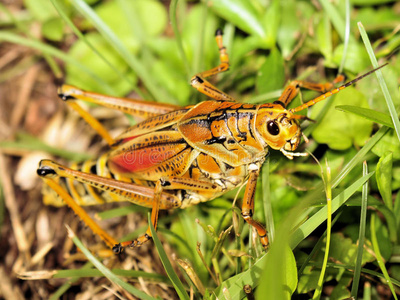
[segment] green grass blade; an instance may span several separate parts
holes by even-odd
[[[341,105],[334,107],[338,110],[346,112],[352,113],[359,116],[379,124],[392,128],[394,128],[394,126],[390,116],[384,113],[374,110],[366,108],[356,106],[346,105]]]
[[[131,10],[129,7],[129,0],[117,0],[120,7],[124,13],[125,14],[126,20],[129,25],[131,31],[133,36],[137,37],[141,44],[145,42],[146,34],[144,28],[142,28],[138,13],[138,9]]]
[[[60,299],[65,292],[72,286],[72,284],[79,280],[81,277],[82,276],[77,276],[73,278],[72,278],[61,286],[50,296],[49,300],[56,300]],[[85,270],[92,267],[93,265],[89,262],[88,262],[80,269],[78,270],[80,271]]]
[[[346,59],[347,52],[348,50],[348,46],[350,38],[350,12],[351,14],[350,0],[345,0],[345,7],[346,11],[345,20],[345,31],[343,44],[344,44],[342,60],[341,61],[338,72],[340,74],[342,74],[344,67]]]
[[[318,2],[320,2],[327,15],[330,19],[331,21],[342,41],[346,41],[346,23],[345,23],[336,7],[328,0],[321,0]],[[355,42],[355,39],[353,35],[349,35],[348,39],[351,43]]]
[[[376,179],[379,191],[381,195],[383,201],[388,208],[393,212],[393,201],[392,197],[393,195],[392,191],[393,157],[393,152],[388,152],[381,156],[376,167]]]
[[[371,285],[368,281],[364,284],[363,295],[363,300],[371,300],[372,298],[371,296],[372,292]]]
[[[149,224],[153,240],[161,261],[165,269],[167,274],[173,285],[180,299],[190,300],[189,299],[189,297],[187,293],[185,288],[175,272],[175,271],[172,266],[167,255],[164,250],[162,245],[158,237],[153,225],[151,221],[150,214],[149,217]]]
[[[271,201],[269,175],[270,170],[269,167],[270,163],[270,159],[268,156],[262,168],[262,177],[263,197],[264,211],[266,228],[268,232],[268,236],[271,244],[273,242],[275,233],[275,228],[274,224],[272,208]]]
[[[250,285],[254,289],[259,283],[260,277],[263,272],[263,268],[267,259],[267,254],[265,254],[250,268],[247,270],[224,281],[214,292],[217,299],[224,299],[224,293],[223,288],[225,287],[227,288],[232,299],[242,299],[245,295],[242,287],[246,284]]]
[[[357,296],[359,284],[361,269],[362,259],[364,244],[365,237],[366,219],[367,212],[368,196],[368,181],[366,181],[362,188],[362,199],[361,208],[360,225],[357,251],[357,255],[356,260],[352,286],[351,290],[351,294],[352,298],[357,299]],[[363,164],[363,176],[367,175],[368,171],[368,167],[366,161]]]
[[[328,267],[338,269],[345,270],[352,270],[354,266],[345,264],[334,263],[332,262],[328,262]],[[379,273],[375,271],[369,270],[371,269],[362,268],[361,271],[363,273],[374,276],[381,279],[386,280],[386,279],[383,274]],[[397,280],[389,277],[390,281],[395,285],[399,287],[400,287],[400,281]],[[310,263],[310,266],[315,267],[320,267],[320,264],[314,263]]]
[[[38,37],[35,37],[30,31],[28,27],[25,23],[20,21],[16,18],[14,16],[8,8],[0,3],[0,9],[4,11],[6,15],[10,18],[13,24],[15,24],[16,28],[29,37],[30,39],[39,41]],[[62,72],[60,68],[55,61],[53,57],[46,53],[43,53],[43,56],[49,65],[54,74],[56,78],[61,78],[62,76]]]
[[[168,229],[164,228],[158,227],[158,232],[162,233],[165,236],[169,236],[177,241],[179,241],[188,252],[188,253],[192,253],[193,251],[193,247],[190,246],[187,240],[186,240],[179,235]]]
[[[307,126],[303,131],[304,135],[309,136],[318,125],[325,116],[328,111],[333,104],[335,95],[333,95],[330,101],[325,101],[323,108],[319,112],[316,118],[314,118],[315,123],[312,123]]]
[[[400,123],[398,115],[394,106],[393,101],[391,97],[385,81],[382,74],[382,70],[377,70],[375,73],[385,98],[390,114],[397,136],[400,142]],[[359,30],[364,43],[372,64],[374,68],[378,68],[378,63],[371,45],[367,34],[361,22],[358,23]]]
[[[11,32],[1,31],[0,34],[0,42],[5,41],[25,46],[34,49],[38,50],[45,54],[49,54],[50,55],[58,58],[66,62],[74,65],[81,70],[86,73],[101,86],[104,88],[104,92],[111,94],[115,94],[114,89],[107,83],[100,78],[94,73],[89,69],[73,58],[61,51],[56,48],[35,40],[25,38]]]
[[[320,236],[319,240],[318,241],[315,245],[310,253],[304,261],[298,271],[298,275],[299,279],[301,277],[303,273],[305,268],[309,265],[310,261],[313,259],[315,254],[320,250],[323,245],[323,242],[326,236],[327,232],[327,230],[325,230],[324,234]],[[343,211],[344,210],[339,210],[332,222],[332,226],[335,224],[340,217]]]
[[[388,273],[379,248],[379,244],[377,240],[375,225],[376,215],[374,212],[371,216],[370,226],[371,228],[371,240],[373,248],[377,261],[378,264],[384,276],[386,281],[388,284],[393,296],[396,300],[398,299],[394,288],[392,282]]]
[[[245,102],[252,103],[261,103],[272,102],[272,100],[277,99],[280,97],[283,91],[282,89],[278,89],[278,90],[261,94],[253,97],[247,101]]]
[[[386,134],[389,129],[388,127],[382,127],[373,135],[363,147],[346,165],[333,181],[332,184],[332,188],[334,188],[339,185],[339,184],[355,166],[361,163],[365,156],[380,139]]]
[[[111,272],[116,275],[124,277],[135,278],[141,277],[151,281],[162,282],[169,284],[172,284],[167,277],[163,275],[159,274],[133,270],[116,269],[112,269]],[[100,270],[91,268],[89,269],[87,268],[85,269],[58,270],[56,274],[54,274],[53,278],[61,278],[82,277],[97,277],[102,276],[102,272]]]
[[[121,279],[110,270],[107,268],[96,258],[93,255],[82,243],[76,236],[68,226],[67,227],[68,233],[70,237],[74,243],[82,252],[95,267],[106,277],[112,282],[120,286],[133,295],[141,299],[150,300],[154,300],[156,299],[139,290],[133,286],[127,283]]]
[[[189,80],[192,73],[189,64],[188,60],[184,51],[181,35],[178,28],[178,22],[176,14],[177,10],[178,0],[172,0],[170,4],[169,12],[170,14],[171,25],[173,29],[175,35],[175,39],[177,43],[178,49],[179,51],[185,67],[186,72],[186,76]]]
[[[96,217],[100,219],[101,220],[111,219],[112,218],[125,216],[132,213],[146,213],[149,209],[138,205],[133,205],[132,203],[132,205],[121,207],[119,207],[96,213]]]
[[[244,297],[243,286],[244,284],[248,284],[255,288],[260,282],[260,278],[265,268],[265,262],[266,264],[268,254],[261,257],[252,267],[247,270],[224,281],[219,288],[215,290],[216,297],[220,299],[224,299],[224,294],[222,288],[223,286],[227,288],[232,299],[240,299]],[[327,219],[327,210],[326,206],[318,211],[313,217],[297,229],[290,237],[289,244],[292,249],[301,241],[323,222]],[[348,188],[332,200],[332,214],[355,192],[361,187],[364,182],[370,178],[374,173],[369,173],[369,174],[359,179]]]
[[[368,196],[368,206],[373,208],[377,210],[382,214],[385,219],[387,227],[389,231],[389,237],[391,242],[395,244],[397,244],[397,231],[396,218],[396,214],[383,203],[375,198],[371,196]],[[361,207],[362,205],[361,201],[357,199],[352,199],[347,202],[348,207],[349,206],[357,206]]]
[[[0,148],[9,149],[16,149],[34,151],[43,151],[51,154],[57,156],[62,157],[66,159],[71,160],[78,162],[90,159],[94,157],[90,154],[84,153],[79,153],[53,147],[46,144],[39,139],[35,137],[28,134],[22,133],[18,133],[17,138],[18,136],[18,141],[6,141],[0,142]]]
[[[79,38],[80,39],[84,41],[89,48],[107,64],[120,78],[129,82],[126,76],[125,76],[117,69],[105,58],[103,54],[98,51],[86,38],[74,24],[71,20],[65,13],[60,5],[60,0],[51,0],[52,3],[55,8],[60,16],[65,22]]]
[[[89,20],[108,42],[120,55],[127,63],[131,68],[140,78],[143,82],[146,87],[155,98],[160,101],[171,103],[177,102],[164,92],[155,82],[149,71],[136,57],[132,55],[122,42],[114,33],[93,10],[83,0],[71,0],[75,8],[84,16]]]
[[[80,279],[81,278],[77,278],[72,280],[71,280],[65,283],[56,290],[49,298],[49,300],[56,300],[61,299],[64,294],[72,285],[74,283]]]
[[[321,224],[327,219],[327,206],[324,206],[309,219],[303,224],[291,235],[289,244],[293,250],[298,244]],[[372,172],[367,175],[362,177],[357,180],[349,187],[342,192],[332,200],[332,214],[347,201],[375,172]]]
[[[331,178],[331,174],[329,166],[327,164],[326,171],[326,181],[324,179],[327,202],[327,222],[326,239],[326,243],[324,256],[323,260],[322,269],[319,276],[317,288],[314,292],[313,299],[320,299],[322,293],[322,289],[326,271],[329,254],[330,242],[331,238],[332,216],[332,199]]]

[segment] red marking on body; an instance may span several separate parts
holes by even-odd
[[[144,148],[132,151],[127,151],[119,154],[109,159],[110,164],[110,168],[114,171],[125,174],[130,173],[134,173],[143,171],[151,167],[153,167],[165,161],[179,153],[186,148],[187,144],[166,144],[164,145],[160,145],[149,147]]]

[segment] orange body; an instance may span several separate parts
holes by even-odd
[[[166,181],[163,185],[164,191],[176,197],[181,208],[213,199],[224,193],[241,185],[248,179],[250,169],[260,168],[268,152],[268,146],[278,150],[286,145],[288,151],[295,150],[300,140],[300,129],[296,120],[290,120],[290,113],[279,104],[255,105],[232,102],[223,102],[209,100],[189,108],[182,109],[151,118],[130,128],[116,139],[116,147],[106,154],[107,160],[106,167],[114,174],[118,174],[138,184],[153,187],[158,180]],[[180,179],[193,179],[204,185],[203,189],[198,188],[191,190],[185,187],[169,189],[168,182],[172,177],[175,183]],[[268,122],[274,122],[279,130],[279,134],[272,135],[267,128]],[[162,201],[159,209],[168,209],[173,208],[171,203]],[[134,203],[150,206],[145,203],[138,203]]]
[[[260,169],[268,153],[268,147],[281,151],[288,159],[305,154],[293,152],[298,147],[302,135],[298,120],[307,118],[295,113],[325,99],[375,71],[371,71],[333,90],[333,84],[317,84],[301,81],[293,81],[286,88],[279,99],[274,103],[257,105],[240,103],[208,82],[205,78],[227,70],[229,66],[228,56],[222,44],[222,32],[217,30],[216,39],[220,54],[220,65],[214,68],[195,75],[191,81],[192,86],[213,99],[188,107],[180,107],[137,100],[110,97],[80,90],[71,86],[62,86],[59,91],[59,96],[82,116],[110,145],[111,149],[97,160],[85,162],[80,168],[74,167],[69,168],[48,160],[41,160],[37,173],[82,219],[87,225],[118,253],[126,246],[134,247],[139,246],[151,238],[150,228],[138,239],[128,242],[118,243],[106,233],[81,209],[80,205],[126,200],[142,206],[152,207],[152,223],[156,228],[159,209],[183,208],[202,202],[211,200],[228,191],[247,183],[242,206],[242,215],[245,221],[256,228],[265,249],[268,245],[267,232],[263,225],[252,218],[254,207],[254,196]],[[88,113],[81,108],[75,100],[84,100],[122,111],[145,120],[129,128],[117,138],[113,138],[101,124]],[[324,94],[294,109],[285,109],[302,87],[318,91]],[[76,181],[83,183],[88,196],[77,190]],[[58,178],[65,178],[67,186],[61,186],[58,182]]]

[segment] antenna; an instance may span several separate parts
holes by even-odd
[[[306,108],[312,106],[317,103],[335,94],[349,86],[352,85],[363,78],[380,69],[387,65],[389,63],[385,63],[385,64],[378,67],[354,79],[346,83],[339,87],[325,93],[301,105],[295,108],[288,110],[292,113],[295,113],[305,109]]]

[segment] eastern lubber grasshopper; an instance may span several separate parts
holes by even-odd
[[[107,201],[128,201],[143,206],[152,208],[151,221],[156,228],[159,209],[182,208],[212,199],[247,182],[242,207],[242,215],[245,221],[256,228],[264,248],[268,246],[267,232],[262,224],[252,218],[254,207],[254,197],[258,175],[270,148],[281,151],[289,159],[306,154],[293,152],[299,145],[302,135],[299,120],[308,118],[296,113],[319,102],[336,93],[375,71],[375,69],[337,88],[333,88],[333,83],[318,84],[301,81],[292,81],[276,102],[258,105],[240,103],[208,82],[205,78],[229,70],[229,59],[222,41],[222,32],[217,29],[216,38],[220,56],[220,65],[214,68],[195,75],[190,82],[192,86],[212,99],[191,106],[181,107],[138,100],[115,98],[83,91],[71,86],[64,85],[59,90],[59,96],[74,109],[107,141],[111,149],[97,160],[84,163],[80,171],[60,165],[50,160],[42,160],[37,171],[38,175],[72,208],[77,215],[118,254],[125,246],[136,247],[151,239],[150,229],[136,240],[128,242],[118,243],[98,226],[75,201],[84,203],[72,182],[77,181],[88,185],[93,196],[100,197],[94,189],[102,192],[101,196]],[[105,128],[76,102],[77,99],[87,101],[115,109],[146,120],[129,128],[116,138],[112,138]],[[293,109],[285,109],[298,93],[300,88],[312,89],[324,94]],[[69,192],[56,181],[58,177],[65,177]]]

